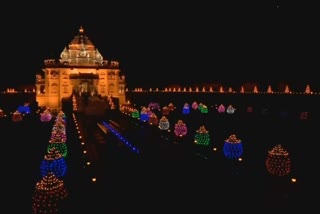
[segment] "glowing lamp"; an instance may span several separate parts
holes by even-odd
[[[229,138],[225,140],[223,148],[223,152],[226,158],[227,157],[229,159],[236,159],[240,157],[243,153],[243,148],[241,140],[237,139],[236,135],[234,134],[233,134],[229,136]]]
[[[0,118],[6,117],[6,115],[2,109],[0,109]]]
[[[187,127],[185,123],[184,124],[182,120],[178,120],[176,124],[175,125],[174,132],[177,137],[182,137],[186,135],[188,130],[187,131]]]
[[[285,150],[284,150],[280,144],[277,144],[272,150],[268,151],[268,153],[265,164],[266,166],[267,171],[272,175],[279,176],[284,176],[290,173],[291,169],[291,161],[289,155],[289,153]]]
[[[17,111],[21,113],[22,114],[27,114],[31,113],[31,110],[28,104],[24,104],[26,105],[22,105],[18,107]]]
[[[206,129],[205,126],[202,126],[196,131],[194,139],[195,144],[206,146],[209,146],[210,144],[210,137],[209,133]]]

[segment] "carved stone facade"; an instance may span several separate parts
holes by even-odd
[[[62,52],[59,59],[46,59],[44,62],[43,74],[36,75],[36,99],[39,106],[45,106],[54,109],[61,109],[62,101],[63,98],[70,98],[73,94],[91,96],[99,95],[103,97],[107,96],[111,96],[119,99],[119,104],[125,103],[125,76],[120,75],[119,61],[112,61],[104,60],[97,48],[93,44],[84,33],[84,29],[80,27],[79,32]]]

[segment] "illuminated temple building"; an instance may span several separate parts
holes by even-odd
[[[80,96],[95,96],[106,97],[110,96],[119,99],[120,104],[125,103],[125,76],[120,75],[119,61],[105,60],[98,50],[85,34],[83,27],[80,27],[79,32],[71,41],[68,46],[64,48],[60,55],[60,59],[48,59],[44,60],[43,74],[36,75],[36,99],[39,106],[46,106],[52,109],[61,109],[62,101],[65,98],[69,98],[73,95]]]

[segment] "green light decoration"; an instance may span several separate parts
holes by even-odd
[[[140,117],[140,114],[138,110],[136,109],[134,109],[131,114],[131,117],[137,119]]]
[[[197,130],[196,131],[194,139],[194,143],[199,145],[208,146],[210,145],[210,135],[208,129],[207,131],[204,125],[203,125]]]
[[[65,143],[59,142],[61,143],[49,143],[48,147],[47,148],[47,149],[48,154],[53,147],[64,157],[68,156],[67,155],[67,147],[66,143]]]
[[[202,105],[201,109],[200,107],[200,112],[205,114],[208,113],[208,107],[206,105]]]

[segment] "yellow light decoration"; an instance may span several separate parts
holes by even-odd
[[[279,176],[284,176],[289,174],[291,170],[291,161],[289,155],[289,153],[285,150],[284,150],[280,144],[277,144],[272,150],[268,151],[268,153],[265,164],[266,166],[267,171],[272,175]]]

